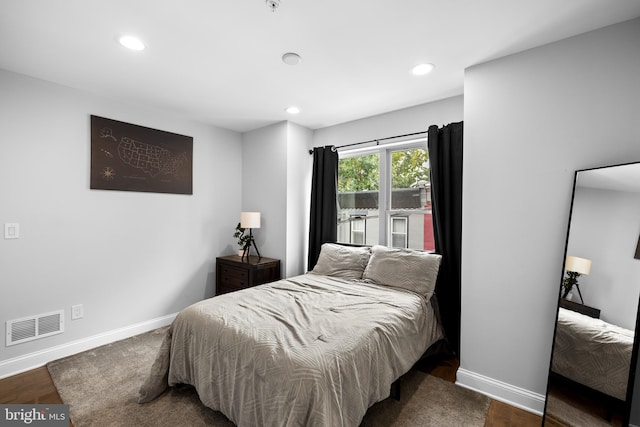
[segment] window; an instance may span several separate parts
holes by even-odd
[[[349,243],[358,244],[365,244],[366,238],[366,216],[354,215],[350,221],[351,229],[351,234]]]
[[[421,139],[381,145],[340,152],[338,176],[338,242],[371,245],[378,244],[397,247],[430,250],[434,250],[431,208],[429,166],[425,138]]]
[[[407,248],[407,229],[408,217],[391,217],[391,241],[393,247],[403,248]]]

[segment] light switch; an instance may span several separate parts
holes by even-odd
[[[5,239],[18,239],[19,237],[19,223],[5,223],[4,226],[4,235]]]

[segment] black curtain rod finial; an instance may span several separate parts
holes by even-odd
[[[325,147],[330,147],[333,152],[336,152],[339,147],[336,147],[332,145],[333,146],[327,146]],[[310,155],[312,155],[314,151],[315,150],[310,149],[309,152]]]

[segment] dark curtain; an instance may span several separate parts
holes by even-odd
[[[308,270],[312,270],[316,263],[320,253],[321,245],[327,242],[335,242],[337,238],[337,189],[338,167],[338,154],[333,146],[313,148],[313,169],[310,214],[308,260]]]
[[[462,209],[462,175],[463,153],[463,122],[449,124],[441,128],[430,126],[428,130],[428,146],[431,180],[432,211],[435,246],[435,251],[443,256],[436,284],[436,288],[442,324],[451,350],[459,357],[460,353],[461,274]]]

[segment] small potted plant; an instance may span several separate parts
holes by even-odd
[[[238,239],[238,246],[241,248],[237,251],[239,256],[243,256],[244,252],[249,247],[251,243],[250,241],[251,237],[249,234],[245,234],[246,229],[241,227],[240,221],[236,226],[234,234],[234,238]]]

